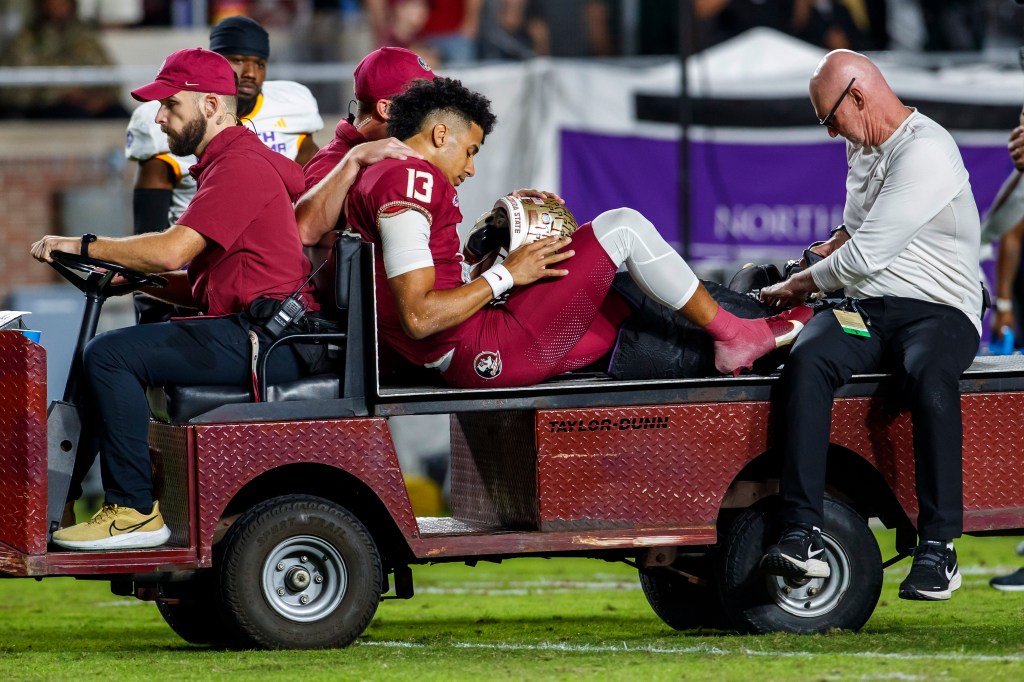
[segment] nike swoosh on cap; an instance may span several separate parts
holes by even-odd
[[[185,85],[194,87],[200,85],[197,83],[193,83],[186,81],[185,80]]]

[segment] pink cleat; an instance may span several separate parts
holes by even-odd
[[[726,375],[738,376],[742,369],[751,369],[754,362],[771,351],[792,343],[813,315],[813,310],[808,306],[799,306],[772,317],[757,319],[747,319],[737,318],[734,327],[735,332],[729,339],[716,339],[714,345],[716,369]]]

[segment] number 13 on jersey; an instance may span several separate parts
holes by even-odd
[[[407,169],[408,175],[406,194],[407,198],[414,199],[429,205],[431,199],[433,180],[433,176],[427,172],[411,168]]]

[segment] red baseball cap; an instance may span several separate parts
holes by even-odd
[[[367,55],[357,66],[354,73],[355,84],[354,86],[355,96],[358,101],[375,101],[381,99],[388,99],[402,93],[415,79],[431,79],[435,76],[431,69],[422,58],[410,50],[398,47],[382,47]]]
[[[177,51],[166,58],[155,80],[130,92],[134,99],[142,102],[163,99],[182,91],[209,93],[225,95],[237,95],[237,88],[234,72],[226,58],[219,54],[203,48],[190,48]]]

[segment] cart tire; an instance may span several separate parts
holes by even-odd
[[[156,603],[159,612],[166,622],[176,634],[188,643],[218,647],[238,645],[237,637],[232,637],[233,629],[226,624],[222,615],[220,594],[216,582],[216,575],[213,571],[207,570],[198,573],[186,582],[174,584],[171,590],[172,600],[158,599]]]
[[[756,633],[785,632],[803,634],[822,633],[837,629],[855,631],[864,625],[872,613],[879,599],[883,578],[882,562],[879,547],[865,520],[846,504],[827,496],[824,503],[825,523],[822,534],[831,571],[830,578],[797,580],[762,574],[758,565],[767,548],[778,540],[783,529],[778,521],[778,497],[763,499],[741,512],[725,537],[722,555],[720,593],[726,614],[733,626],[743,632]]]
[[[258,646],[274,649],[310,649],[346,646],[362,633],[372,620],[381,597],[383,578],[380,555],[369,532],[353,514],[338,505],[323,498],[305,495],[288,495],[264,501],[243,514],[235,523],[224,542],[220,579],[225,615]]]
[[[709,584],[701,585],[693,583],[685,577],[665,567],[640,568],[640,583],[647,600],[655,613],[665,624],[676,630],[688,630],[698,628],[724,628],[729,626],[724,616],[715,577],[718,561],[714,554],[691,556],[681,556],[672,564],[672,568],[707,580]]]

